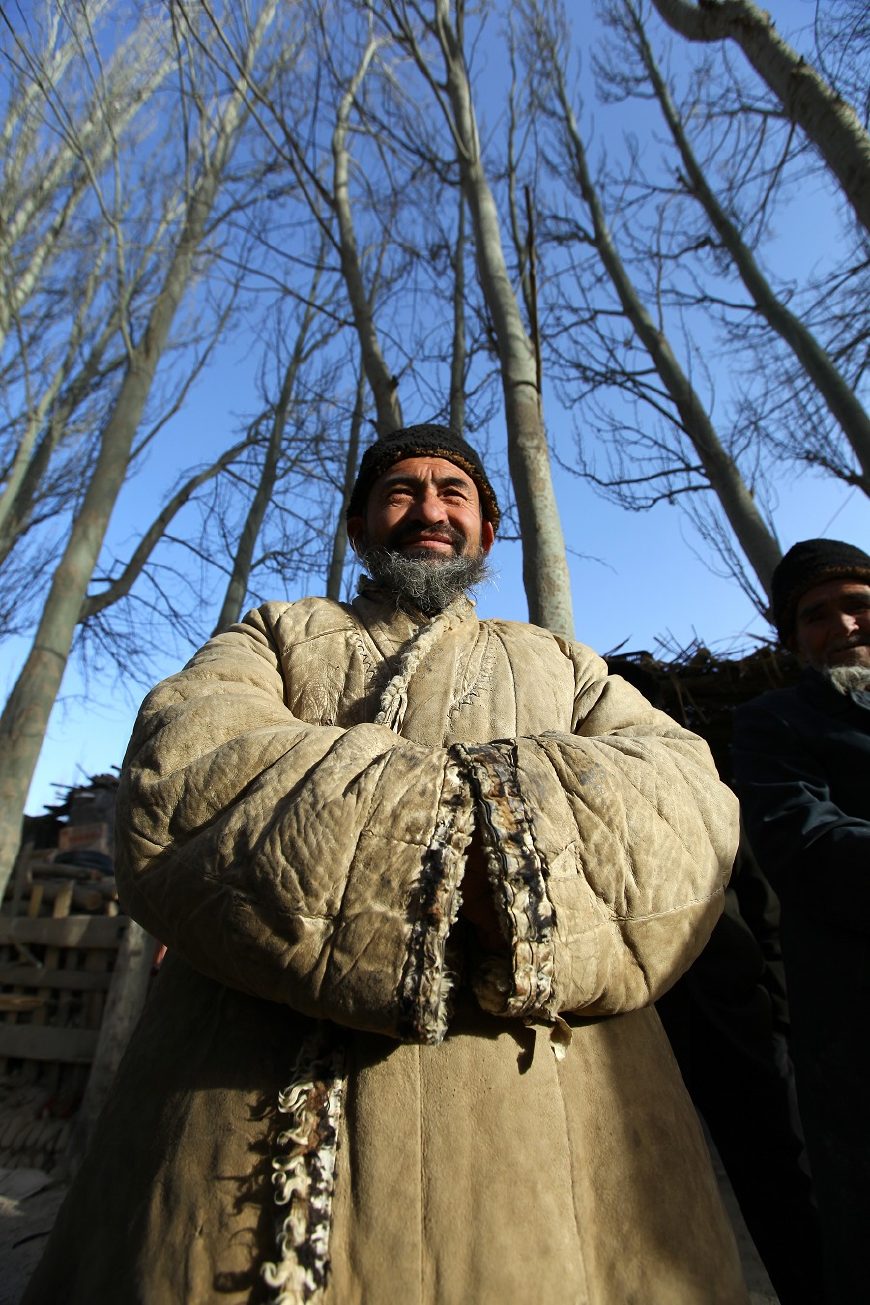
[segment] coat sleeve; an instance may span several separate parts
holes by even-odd
[[[225,984],[345,1024],[425,1043],[444,1036],[451,979],[444,949],[460,901],[457,892],[473,817],[471,796],[458,764],[444,749],[421,747],[380,726],[365,723],[346,729],[305,724],[287,710],[280,656],[267,608],[249,614],[241,624],[210,641],[183,671],[158,685],[143,704],[127,754],[119,797],[117,875],[125,907],[147,929],[201,972]]]
[[[819,758],[807,749],[805,742],[787,720],[763,704],[749,703],[736,712],[733,755],[736,786],[741,799],[749,841],[760,865],[783,900],[794,891],[809,895],[819,917],[853,930],[866,932],[870,901],[870,822],[844,812],[833,800]],[[831,868],[836,866],[836,891],[831,891]]]
[[[706,744],[647,703],[636,690],[618,677],[607,677],[605,664],[590,651],[571,646],[578,674],[573,733],[551,733],[462,749],[473,770],[497,911],[509,944],[509,957],[488,956],[480,964],[474,982],[480,1004],[497,1014],[550,1018],[563,1011],[599,1017],[651,1003],[676,980],[701,951],[719,914],[738,839],[737,801],[719,780]]]

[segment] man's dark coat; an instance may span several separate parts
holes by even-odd
[[[840,694],[817,671],[807,670],[796,687],[767,693],[739,710],[735,721],[734,774],[753,851],[782,901],[781,927],[793,1031],[793,1046],[800,1106],[823,1222],[832,1302],[867,1299],[868,1276],[862,1250],[870,1209],[870,1112],[867,1108],[870,1079],[870,693]]]

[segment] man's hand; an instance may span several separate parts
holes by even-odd
[[[476,827],[466,854],[466,870],[461,884],[462,902],[460,913],[473,927],[480,946],[486,951],[504,951],[505,939],[499,924],[493,900],[493,894],[486,871],[486,859],[479,828]]]

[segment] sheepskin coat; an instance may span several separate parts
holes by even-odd
[[[319,599],[265,605],[210,643],[145,700],[128,752],[120,797],[118,877],[129,912],[170,949],[86,1160],[29,1292],[29,1302],[155,1305],[320,1300],[326,1305],[541,1305],[710,1305],[745,1301],[738,1257],[697,1122],[651,1002],[695,959],[717,918],[737,838],[736,802],[718,780],[705,744],[653,708],[588,649],[526,624],[480,620],[464,597],[428,621],[369,586],[349,606]],[[458,908],[471,833],[482,843],[503,948],[485,954]]]

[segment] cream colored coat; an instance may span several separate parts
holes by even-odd
[[[651,1003],[692,962],[715,923],[736,840],[736,802],[717,779],[705,745],[653,708],[588,649],[527,625],[479,620],[464,598],[431,623],[412,618],[369,589],[349,607],[319,599],[266,605],[214,640],[145,700],[128,754],[120,804],[119,879],[130,913],[169,946],[169,956],[124,1063],[98,1136],[31,1288],[30,1301],[183,1303],[321,1299],[327,1305],[547,1305],[708,1305],[745,1300],[739,1264],[697,1123]],[[480,826],[504,950],[483,956],[459,911],[466,850],[474,825]]]

